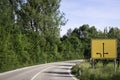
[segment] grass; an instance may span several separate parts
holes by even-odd
[[[78,79],[83,80],[120,80],[120,68],[117,68],[116,74],[114,71],[114,63],[111,62],[107,64],[104,66],[103,65],[101,62],[98,62],[95,66],[94,72],[91,65],[89,62],[83,62],[81,63],[76,65],[72,67],[72,74],[74,74]]]

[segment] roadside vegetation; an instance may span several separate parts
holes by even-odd
[[[115,74],[114,69],[114,63],[112,62],[110,62],[105,65],[103,65],[103,64],[100,60],[99,62],[95,64],[95,68],[93,72],[92,65],[91,66],[90,62],[81,62],[81,63],[76,65],[72,67],[72,74],[73,74],[80,80],[120,80],[120,68],[117,67],[117,70]]]

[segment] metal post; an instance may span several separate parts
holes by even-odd
[[[94,75],[94,59],[92,59],[92,65],[93,69],[92,72]]]
[[[114,71],[116,74],[116,59],[114,59]]]

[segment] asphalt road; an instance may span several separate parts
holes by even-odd
[[[15,70],[2,73],[0,73],[0,80],[77,80],[72,74],[71,76],[70,70],[72,66],[79,62],[81,62],[81,60],[75,60],[73,61],[58,62],[52,63],[44,64],[32,66],[19,69],[17,69]]]

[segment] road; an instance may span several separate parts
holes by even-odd
[[[60,62],[50,63],[38,65],[27,67],[23,68],[10,71],[2,73],[0,73],[0,80],[77,80],[72,74],[71,76],[70,70],[72,66],[79,62],[81,62],[81,60],[73,60],[75,61],[70,61]]]

